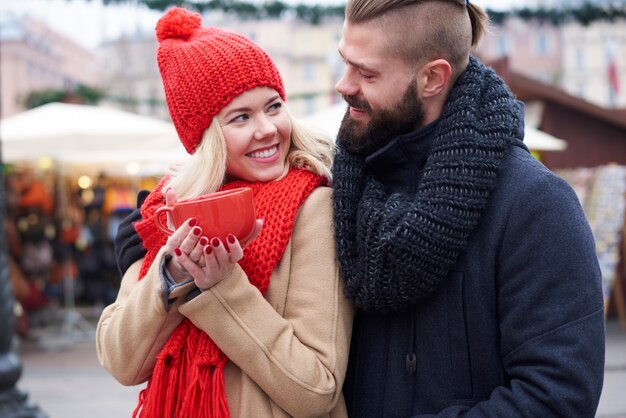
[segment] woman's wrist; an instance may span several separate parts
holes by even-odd
[[[190,279],[192,279],[192,275],[189,273],[171,258],[166,261],[165,267],[171,278],[177,283],[181,283]]]

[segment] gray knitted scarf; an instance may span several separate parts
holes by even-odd
[[[505,153],[513,143],[521,143],[524,134],[521,129],[523,116],[520,105],[496,74],[472,56],[467,70],[458,80],[450,94],[434,133],[434,139],[423,171],[423,175],[414,195],[395,193],[388,196],[379,182],[365,171],[364,159],[339,147],[333,168],[335,227],[339,260],[346,284],[346,295],[355,301],[357,306],[365,311],[396,312],[405,310],[429,295],[441,286],[459,256],[463,252],[496,184],[497,174]]]

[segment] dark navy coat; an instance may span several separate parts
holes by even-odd
[[[443,286],[430,298],[409,312],[387,315],[359,311],[354,326],[348,372],[344,393],[351,418],[439,417],[593,417],[600,397],[604,366],[604,323],[600,273],[591,232],[576,195],[566,182],[547,169],[524,149],[514,146],[508,153],[499,174],[498,184],[465,252]],[[414,190],[423,162],[423,142],[404,139],[393,142],[368,160],[368,170],[384,183],[389,192]]]

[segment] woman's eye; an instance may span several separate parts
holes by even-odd
[[[237,116],[231,120],[231,124],[233,122],[242,122],[248,119],[249,118],[247,114],[242,114]]]
[[[278,102],[271,104],[268,109],[269,112],[275,111],[279,110],[282,106],[282,102]]]
[[[370,80],[374,78],[374,76],[372,75],[362,73],[360,74],[362,78],[366,80]]]

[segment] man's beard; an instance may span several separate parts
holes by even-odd
[[[367,156],[381,148],[397,136],[411,132],[422,125],[424,118],[423,104],[416,95],[416,80],[413,79],[405,91],[400,101],[388,109],[383,109],[379,111],[373,111],[368,103],[360,100],[353,96],[342,96],[348,105],[366,112],[371,116],[369,123],[363,127],[361,122],[352,118],[348,108],[338,131],[337,139],[347,150],[362,156]]]

